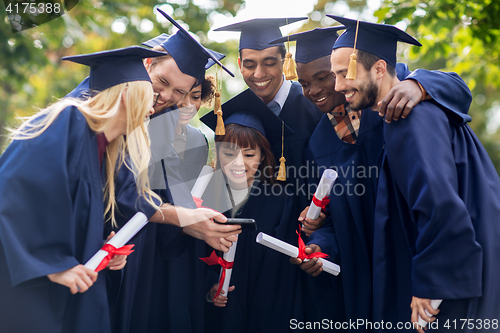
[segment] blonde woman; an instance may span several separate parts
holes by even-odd
[[[98,274],[82,265],[103,245],[104,217],[107,213],[113,224],[116,205],[114,187],[115,170],[126,167],[135,173],[138,192],[152,205],[157,206],[162,203],[157,196],[149,190],[147,174],[143,172],[149,162],[149,143],[143,127],[144,118],[152,111],[154,96],[151,82],[141,59],[165,54],[137,47],[122,49],[72,57],[68,60],[91,66],[90,81],[92,97],[85,101],[66,98],[37,113],[12,132],[12,142],[0,158],[0,299],[3,305],[0,312],[2,332],[110,332],[109,314],[104,277],[97,280]],[[111,268],[122,268],[125,262],[121,261]],[[130,156],[126,163],[122,156]]]

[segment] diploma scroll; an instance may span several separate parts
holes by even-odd
[[[232,272],[232,268],[229,269],[221,268],[221,275],[219,276],[223,276],[222,275],[223,270],[226,270],[225,278],[223,283],[222,290],[224,290],[224,296],[228,297],[228,291],[230,284],[230,280]],[[234,262],[235,252],[236,254],[237,241],[235,241],[231,247],[230,247],[228,252],[223,254],[223,259],[228,262]]]
[[[115,235],[115,236],[106,243],[111,245],[118,249],[122,247],[142,229],[148,222],[147,216],[141,212],[137,212]],[[108,254],[108,252],[101,249],[93,255],[87,262],[84,266],[95,271],[102,261]]]
[[[191,191],[191,195],[194,197],[201,198],[203,195],[214,173],[214,171],[212,167],[204,165]]]
[[[328,196],[338,175],[336,171],[332,169],[326,169],[323,173],[315,193],[314,196],[317,201],[321,202],[324,198]],[[316,204],[314,198],[306,215],[306,217],[312,220],[316,219],[320,214],[322,207],[320,207]]]
[[[268,235],[260,231],[256,238],[256,242],[277,251],[282,253],[288,256],[296,258],[299,253],[299,249],[292,245],[282,241],[274,237]],[[323,265],[323,270],[328,273],[337,276],[340,272],[340,266],[329,261],[319,258]]]
[[[437,309],[440,305],[442,301],[443,300],[431,300],[431,302],[430,304],[433,309]],[[418,315],[418,325],[422,327],[426,327],[427,326],[427,322],[422,319],[420,315]],[[426,312],[427,316],[432,317],[432,316],[427,310],[423,310]]]

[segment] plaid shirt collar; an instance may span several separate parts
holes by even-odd
[[[343,141],[349,143],[355,143],[358,137],[359,129],[360,125],[361,111],[354,111],[350,109],[348,103],[344,103],[346,104],[340,105],[333,110],[327,114],[335,130],[338,137]]]

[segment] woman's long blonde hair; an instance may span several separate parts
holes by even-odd
[[[40,111],[26,120],[19,128],[11,130],[10,140],[26,140],[34,138],[42,134],[54,121],[61,112],[68,106],[76,106],[84,116],[90,128],[97,133],[103,132],[111,119],[119,114],[122,97],[126,89],[125,104],[127,119],[127,137],[121,136],[110,142],[106,150],[105,158],[106,168],[106,179],[104,191],[104,198],[106,203],[105,216],[109,214],[112,224],[116,227],[116,220],[115,215],[117,211],[114,180],[117,172],[123,164],[132,171],[135,177],[138,194],[144,197],[146,201],[154,207],[160,209],[153,199],[161,203],[160,197],[150,190],[149,179],[147,170],[150,160],[150,143],[144,125],[144,120],[152,105],[153,93],[150,82],[144,81],[134,81],[113,86],[84,101],[71,98],[65,98]]]

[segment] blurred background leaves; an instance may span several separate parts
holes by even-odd
[[[236,79],[230,79],[225,74],[222,95],[223,102],[245,88],[237,67],[238,47],[237,39],[218,44],[206,36],[218,16],[233,17],[247,5],[244,0],[171,0],[167,3],[156,0],[144,0],[140,2],[129,0],[111,1],[81,0],[70,12],[59,18],[37,27],[13,34],[4,7],[0,4],[0,106],[0,147],[6,146],[4,126],[16,126],[15,117],[28,115],[64,96],[88,75],[88,68],[59,60],[64,56],[98,51],[139,44],[162,33],[172,33],[171,26],[153,12],[153,7],[159,6],[185,25],[205,46],[228,55],[224,62],[236,75]],[[473,119],[471,126],[487,149],[497,169],[500,170],[500,96],[497,92],[500,86],[500,2],[496,0],[419,0],[396,0],[380,2],[380,0],[354,0],[338,1],[316,0],[311,12],[297,14],[311,18],[298,30],[302,31],[337,24],[325,14],[345,15],[354,18],[394,24],[412,34],[423,44],[422,48],[399,45],[398,60],[407,63],[411,69],[422,68],[457,72],[468,83],[474,98],[470,112]],[[280,16],[279,12],[269,14],[263,5],[261,16]],[[286,31],[292,34],[299,31]]]

